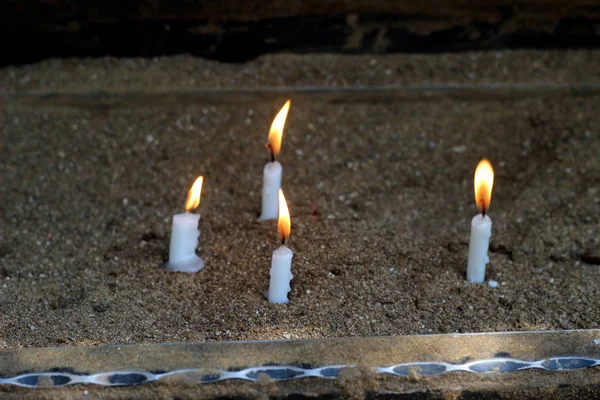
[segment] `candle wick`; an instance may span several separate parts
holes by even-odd
[[[272,163],[275,162],[275,156],[273,148],[271,144],[269,143],[267,143],[266,146],[270,151],[271,161]]]
[[[285,244],[286,239],[285,236],[282,236],[282,246],[286,245]]]
[[[482,208],[482,218],[485,218],[486,211],[485,202],[482,198],[481,200]]]

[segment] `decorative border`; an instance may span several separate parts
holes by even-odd
[[[34,373],[26,373],[10,378],[0,378],[0,385],[11,385],[29,388],[38,388],[61,387],[78,384],[92,384],[104,386],[128,386],[139,385],[160,380],[169,376],[178,375],[186,375],[198,384],[210,383],[227,380],[236,379],[251,381],[258,381],[260,375],[265,375],[274,381],[283,381],[311,377],[325,379],[338,379],[341,369],[348,368],[355,368],[355,365],[339,365],[314,368],[305,368],[293,366],[283,366],[271,365],[246,368],[239,370],[218,371],[209,373],[202,369],[184,369],[167,372],[149,372],[130,370],[115,371],[92,374],[85,374],[64,370]],[[515,372],[530,369],[539,369],[551,371],[566,371],[600,366],[600,359],[577,357],[554,357],[536,361],[527,361],[509,358],[495,358],[468,362],[461,364],[455,364],[443,362],[413,362],[375,368],[375,372],[379,374],[390,374],[398,376],[407,376],[412,373],[427,376],[431,376],[460,371],[474,373],[504,373]]]

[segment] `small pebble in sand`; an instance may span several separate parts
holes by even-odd
[[[287,333],[283,333],[283,337],[286,339],[290,339],[291,337],[291,335],[290,334],[286,332]]]
[[[458,146],[454,146],[452,147],[452,151],[458,153],[462,153],[466,150],[466,146],[462,145]]]
[[[489,286],[493,288],[499,287],[498,286],[498,282],[494,280],[490,280],[488,283]]]

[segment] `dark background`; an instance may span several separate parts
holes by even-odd
[[[582,48],[597,47],[600,43],[600,5],[597,1],[583,0],[566,1],[478,0],[422,2],[411,0],[335,1],[300,0],[280,1],[240,0],[217,1],[181,0],[136,0],[128,1],[106,0],[4,0],[0,6],[1,65],[30,63],[51,57],[112,56],[154,56],[187,53],[221,61],[242,62],[266,53],[289,51],[301,53],[312,52],[375,53],[408,52],[437,52],[515,48]]]

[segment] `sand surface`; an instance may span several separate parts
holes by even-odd
[[[442,56],[362,57],[310,56],[294,68],[298,56],[273,56],[244,65],[226,66],[183,57],[157,60],[161,74],[151,68],[152,61],[76,60],[1,70],[0,127],[0,348],[189,341],[275,339],[549,329],[598,328],[600,319],[599,225],[600,97],[544,93],[536,96],[454,98],[449,96],[413,99],[382,95],[374,98],[351,92],[336,100],[317,94],[293,96],[282,147],[283,183],[292,216],[293,279],[289,305],[271,305],[264,299],[271,254],[278,244],[275,222],[258,222],[263,167],[268,158],[264,145],[271,120],[288,95],[281,94],[235,99],[218,91],[227,87],[227,72],[238,77],[230,87],[264,88],[269,73],[286,87],[409,84],[399,68],[357,82],[354,78],[371,67],[423,64],[423,69],[410,72],[416,83],[468,82],[469,76],[449,80],[452,65],[486,65],[472,77],[473,83],[514,82],[597,82],[598,52],[532,53],[520,52]],[[500,283],[497,288],[465,282],[470,219],[476,214],[472,190],[473,171],[481,157],[489,157],[497,172],[491,208],[493,232],[487,277]],[[166,273],[157,267],[167,257],[172,215],[182,211],[189,186],[198,174],[206,175],[200,211],[200,251],[207,268],[196,275]],[[140,93],[121,100],[119,92],[171,90],[168,102]],[[212,89],[211,96],[189,99],[183,91],[192,78],[194,90]],[[47,91],[84,93],[64,101],[34,93]],[[130,81],[111,80],[115,70],[129,69]],[[101,90],[116,94],[113,100],[84,94]],[[238,79],[248,71],[261,70],[260,79]],[[288,65],[282,75],[264,65]],[[165,80],[169,67],[183,72]],[[219,82],[210,84],[213,72]]]

